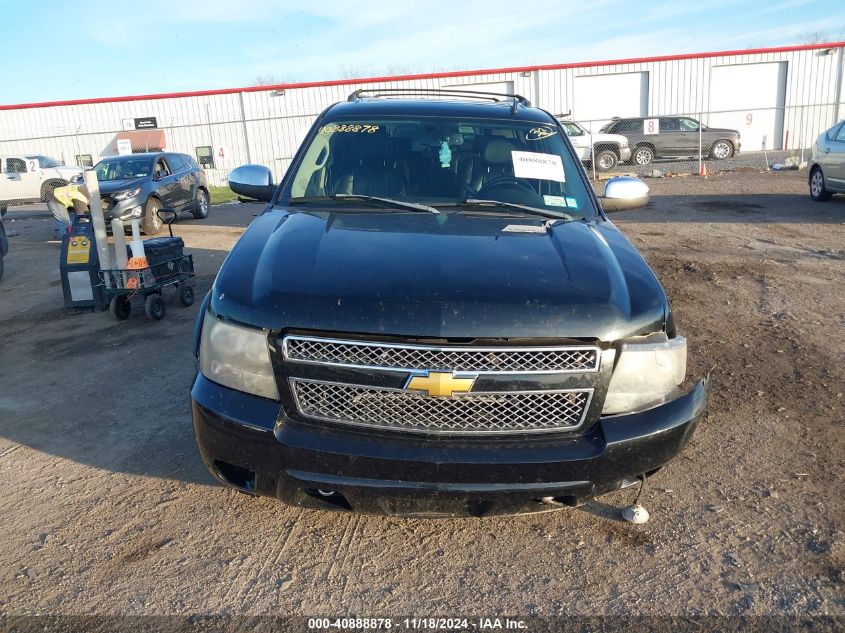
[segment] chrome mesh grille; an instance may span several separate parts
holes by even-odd
[[[588,372],[597,371],[600,356],[598,347],[512,347],[490,348],[469,347],[465,348],[386,344],[317,338],[288,336],[284,341],[285,356],[290,360],[320,364],[372,367],[411,371],[424,369],[473,372],[480,373],[523,373]]]
[[[589,406],[592,390],[525,392],[493,392],[461,394],[450,397],[432,397],[411,391],[298,379],[291,379],[298,412],[307,417],[344,423],[389,429],[445,434],[476,434],[537,432],[574,429],[579,427]]]

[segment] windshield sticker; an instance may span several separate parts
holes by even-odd
[[[362,124],[330,124],[320,129],[320,134],[327,135],[338,133],[375,133],[380,129],[380,125]]]
[[[560,182],[565,182],[565,174],[560,155],[533,152],[511,151],[515,177],[520,178],[539,179]]]
[[[542,140],[551,136],[557,134],[557,131],[551,128],[547,127],[535,127],[528,131],[525,137],[527,141],[535,141]]]
[[[543,195],[544,201],[547,206],[553,206],[566,207],[567,203],[566,199],[562,196],[548,195]]]
[[[439,159],[441,163],[441,168],[447,168],[450,166],[452,155],[449,145],[447,141],[443,141],[440,150],[439,155]]]
[[[577,199],[573,197],[567,197],[565,198],[566,204],[566,206],[570,208],[577,209],[579,208],[579,205]]]
[[[505,226],[502,230],[502,232],[519,233],[547,233],[545,225],[521,225],[513,224]]]

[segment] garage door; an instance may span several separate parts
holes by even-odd
[[[596,132],[613,117],[639,117],[647,115],[649,85],[647,72],[634,72],[602,75],[580,76],[575,78],[573,117],[590,130]]]
[[[710,115],[704,119],[709,126],[735,129],[740,132],[743,151],[767,149],[781,149],[783,141],[783,108],[785,101],[787,62],[760,63],[717,66],[712,69],[710,87]]]

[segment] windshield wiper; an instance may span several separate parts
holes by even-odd
[[[576,218],[564,212],[553,211],[520,204],[494,200],[472,199],[466,199],[458,205],[473,206],[495,206],[518,210],[530,214],[548,218],[562,219],[568,221],[574,221]]]
[[[308,196],[291,198],[288,202],[292,205],[313,202],[323,202],[329,200],[341,201],[346,200],[355,200],[377,202],[391,206],[415,211],[439,214],[440,212],[436,208],[426,205],[386,198],[359,194],[335,194],[328,196]]]

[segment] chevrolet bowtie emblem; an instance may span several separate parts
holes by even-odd
[[[429,372],[425,375],[416,375],[411,377],[405,386],[405,389],[423,391],[429,396],[442,397],[450,397],[455,393],[465,393],[471,390],[476,378],[472,377],[459,378],[454,376],[452,372]]]

